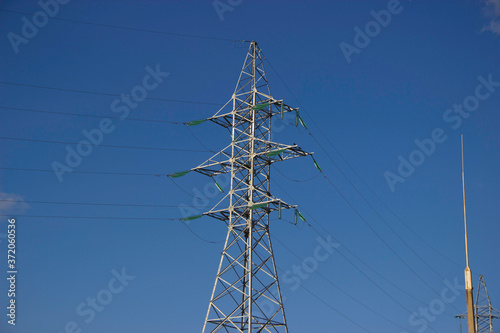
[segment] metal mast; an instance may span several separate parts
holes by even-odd
[[[467,224],[466,215],[465,192],[464,169],[463,146],[463,134],[461,137],[462,169],[463,196],[464,214],[465,238],[466,261],[465,276],[466,299],[467,305],[468,331],[470,333],[476,333],[474,321],[475,315],[474,317],[473,295],[472,278],[471,271],[469,265],[468,241]]]
[[[475,313],[475,317],[476,327],[477,333],[493,333],[493,319],[500,319],[500,312],[492,307],[491,303],[484,278],[484,276],[480,275],[479,280],[478,289],[476,294]],[[466,313],[455,317],[462,319],[467,318]]]
[[[491,303],[483,276],[481,274],[479,281],[478,289],[476,296],[476,302],[475,306],[476,310],[477,329],[477,333],[493,333],[493,319],[500,319],[500,312],[492,307]]]
[[[270,195],[270,168],[272,163],[297,157],[310,155],[295,144],[289,145],[271,142],[271,117],[280,114],[282,118],[285,112],[297,112],[297,123],[300,119],[297,108],[293,108],[272,97],[264,70],[261,52],[256,42],[251,42],[239,79],[231,99],[213,117],[206,119],[228,129],[231,134],[231,143],[225,148],[197,167],[190,170],[212,177],[225,173],[231,173],[231,188],[225,197],[208,212],[202,214],[227,222],[228,231],[202,332],[288,332],[283,304],[270,236],[270,213],[278,210],[280,218],[282,209],[294,208],[297,214],[296,206],[292,206]],[[271,309],[261,307],[264,301],[275,306]]]

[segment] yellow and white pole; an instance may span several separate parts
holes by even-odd
[[[466,214],[465,193],[464,167],[463,148],[463,134],[461,137],[462,169],[462,173],[463,195],[464,215],[465,237],[466,260],[465,277],[466,298],[467,304],[468,331],[470,333],[476,333],[474,308],[473,297],[472,277],[471,272],[469,265],[468,241],[467,224]]]

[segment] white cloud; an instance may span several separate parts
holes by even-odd
[[[11,193],[0,192],[0,214],[19,213],[24,211],[29,208],[29,205],[23,201],[23,197],[17,194]]]
[[[484,24],[482,31],[490,31],[495,34],[500,35],[500,0],[484,0],[485,5],[484,12],[485,16],[490,20],[485,26]]]
[[[490,31],[498,35],[500,35],[500,20],[492,20],[491,22],[483,27],[483,31]]]
[[[500,16],[500,0],[488,0],[486,1],[487,5],[488,5],[492,6],[494,10],[496,16]]]

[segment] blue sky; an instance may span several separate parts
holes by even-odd
[[[476,286],[479,274],[484,275],[493,305],[500,309],[499,226],[500,151],[499,116],[500,3],[496,1],[272,1],[224,1],[218,12],[212,1],[67,1],[47,9],[55,15],[45,20],[37,1],[0,1],[0,133],[0,249],[7,253],[7,218],[17,219],[17,326],[11,327],[2,312],[0,331],[9,333],[60,332],[201,332],[227,228],[209,217],[191,221],[188,228],[176,219],[208,210],[223,197],[212,194],[212,180],[192,173],[173,182],[163,175],[197,166],[230,142],[226,131],[209,122],[189,129],[181,123],[211,116],[230,98],[249,44],[230,40],[256,40],[269,62],[264,63],[273,97],[299,107],[313,137],[303,128],[277,121],[274,141],[299,144],[303,149],[315,152],[315,158],[338,191],[320,175],[309,158],[285,162],[273,167],[272,193],[299,207],[311,225],[273,221],[274,251],[279,270],[290,271],[303,262],[279,243],[283,243],[301,258],[313,258],[321,237],[333,236],[340,246],[312,271],[299,279],[301,287],[282,281],[289,332],[458,332],[458,321],[452,317],[465,311],[465,294],[455,295],[446,281],[463,283],[464,256],[460,136],[464,135],[468,220],[470,227],[470,258]],[[107,131],[88,154],[68,167],[67,153],[99,127]],[[120,96],[135,91],[147,91],[147,99],[126,107]],[[8,303],[6,279],[2,278],[0,297],[3,313]],[[34,201],[52,202],[124,204],[123,206],[40,203]],[[87,299],[99,298],[106,304],[92,311]],[[56,164],[73,169],[58,176],[51,171]],[[0,255],[1,276],[6,277],[6,254]],[[22,26],[39,19],[36,33]],[[130,146],[165,150],[121,148],[106,146]],[[385,21],[376,24],[373,11]],[[415,163],[407,171],[399,164]],[[454,299],[444,304],[441,294]],[[284,217],[293,222],[292,211]],[[45,172],[12,169],[50,170]]]

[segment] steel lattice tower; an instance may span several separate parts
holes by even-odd
[[[271,142],[271,117],[289,112],[297,112],[297,121],[301,121],[297,110],[272,97],[264,70],[261,52],[256,42],[251,42],[245,61],[232,97],[213,117],[206,119],[228,129],[231,134],[231,143],[225,148],[197,167],[190,170],[212,177],[225,173],[231,173],[231,188],[222,200],[209,211],[203,214],[227,222],[228,231],[202,332],[288,332],[283,304],[270,236],[270,213],[276,210],[281,218],[281,209],[296,208],[271,195],[270,190],[270,166],[275,162],[312,154],[304,151],[296,145],[288,145]],[[273,311],[265,311],[261,305],[264,300],[274,305]]]
[[[493,319],[500,319],[500,312],[492,307],[491,303],[484,278],[484,276],[480,275],[478,289],[476,294],[475,311],[475,315],[476,333],[493,333]],[[455,317],[462,319],[467,317],[466,313]]]

